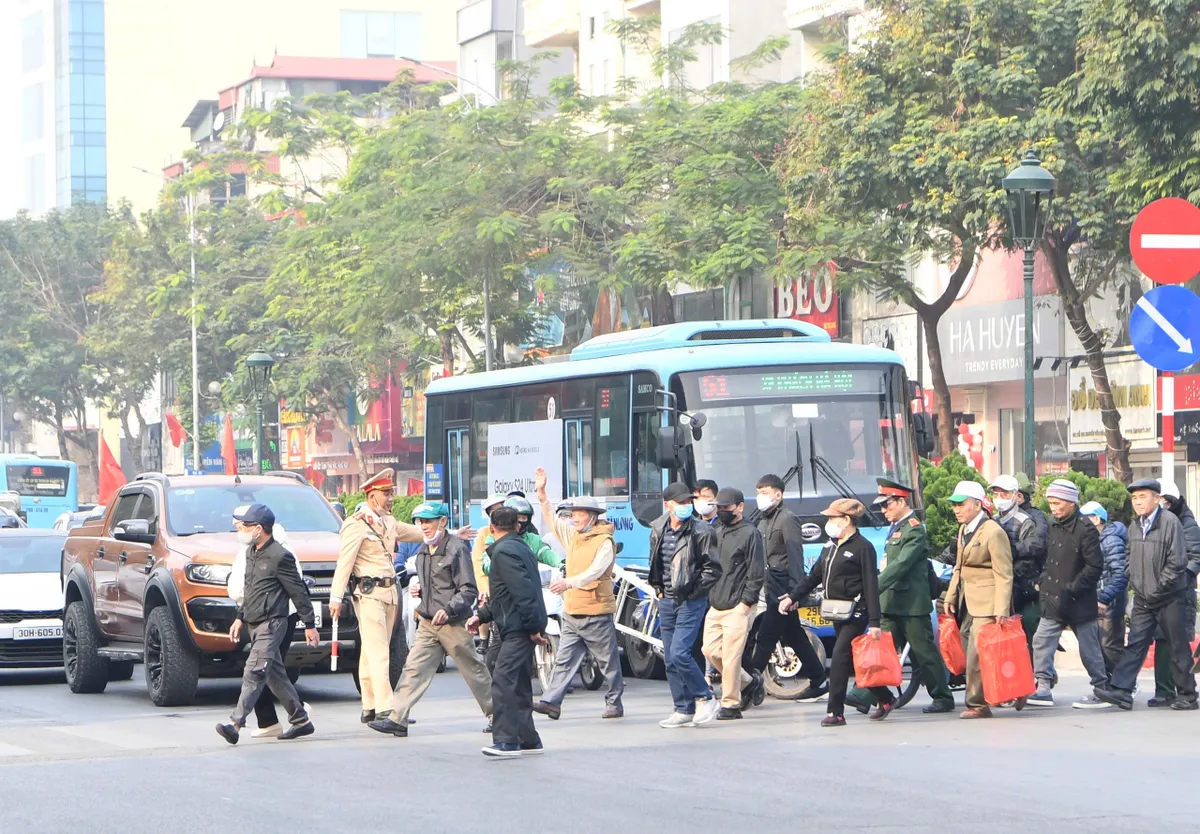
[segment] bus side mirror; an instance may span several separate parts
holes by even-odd
[[[676,427],[664,427],[657,430],[656,458],[658,466],[663,469],[678,468],[680,464],[678,452],[677,431]]]
[[[933,453],[935,446],[934,429],[932,417],[924,412],[917,412],[912,415],[915,442],[919,456],[927,458]]]

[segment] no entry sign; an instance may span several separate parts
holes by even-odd
[[[1150,203],[1137,216],[1131,228],[1130,241],[1131,252],[1134,262],[1147,277],[1159,284],[1181,284],[1200,274],[1200,208],[1182,198],[1163,198]]]

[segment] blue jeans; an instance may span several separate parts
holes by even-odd
[[[680,601],[667,597],[658,600],[659,626],[661,638],[663,642],[666,674],[676,712],[689,715],[695,714],[695,700],[711,698],[713,693],[693,655],[693,648],[701,634],[708,607],[708,600],[706,595],[696,599]]]

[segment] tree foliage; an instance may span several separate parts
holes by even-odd
[[[922,458],[920,462],[920,487],[925,513],[925,522],[934,546],[934,554],[940,554],[953,540],[957,534],[958,524],[954,517],[952,508],[947,499],[954,494],[955,486],[961,481],[973,481],[987,487],[987,482],[979,472],[968,464],[966,458],[956,451],[943,458],[936,464]]]

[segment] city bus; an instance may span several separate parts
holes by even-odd
[[[553,499],[591,494],[603,502],[621,548],[618,560],[623,569],[648,566],[649,524],[663,514],[662,489],[673,480],[693,485],[701,478],[743,490],[752,509],[756,483],[763,474],[775,473],[785,480],[784,504],[802,519],[806,568],[815,561],[826,539],[820,514],[836,497],[853,496],[869,506],[881,476],[914,485],[918,474],[918,455],[932,446],[932,421],[912,405],[918,396],[897,353],[876,347],[833,342],[823,329],[794,319],[682,323],[598,336],[573,349],[567,361],[437,379],[426,389],[426,497],[448,502],[455,524],[485,525],[481,502],[492,493],[520,489],[531,495],[535,467],[547,469]],[[882,554],[887,523],[877,514],[864,519],[863,532]]]
[[[77,465],[72,461],[42,458],[30,455],[0,455],[0,493],[15,493],[20,499],[21,512],[31,528],[51,529],[61,513],[78,511],[78,476]]]

